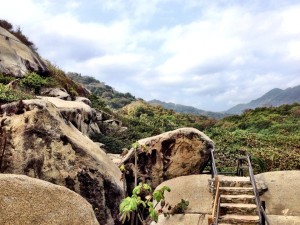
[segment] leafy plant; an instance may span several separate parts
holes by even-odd
[[[126,220],[128,221],[133,218],[132,216],[134,211],[136,213],[139,220],[143,225],[146,225],[149,220],[158,221],[158,216],[163,213],[163,208],[171,209],[171,206],[167,203],[165,203],[165,197],[164,195],[165,191],[171,192],[171,190],[168,186],[164,186],[161,188],[153,192],[151,187],[147,184],[141,183],[133,189],[132,197],[126,197],[121,203],[119,207],[120,215],[120,219],[123,224]],[[159,203],[163,203],[161,209],[157,210],[156,207]],[[155,205],[153,204],[152,200],[156,201]]]

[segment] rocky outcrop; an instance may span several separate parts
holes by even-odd
[[[164,133],[163,134],[148,138],[138,141],[141,146],[138,151],[138,171],[139,179],[150,183],[154,188],[164,181],[180,176],[198,174],[202,172],[208,161],[210,153],[209,148],[213,147],[213,142],[203,133],[196,129],[192,128],[182,128],[176,130]],[[129,174],[126,179],[130,188],[133,177],[132,166],[134,162],[134,149],[131,149],[129,153],[125,157],[123,161],[128,171],[129,169]]]
[[[48,101],[55,105],[58,110],[66,121],[71,122],[71,124],[84,134],[88,136],[95,134],[101,133],[100,131],[99,124],[103,121],[98,121],[99,116],[97,115],[99,112],[92,108],[88,105],[81,101],[66,101],[58,98],[52,97],[39,97],[42,99],[46,101]]]
[[[43,88],[41,91],[41,95],[46,96],[54,97],[65,100],[71,100],[71,97],[69,93],[63,88]]]
[[[261,196],[261,200],[266,202],[266,212],[270,220],[271,224],[281,225],[288,224],[300,224],[300,207],[299,203],[300,189],[300,171],[276,171],[274,172],[270,172],[259,174],[255,176],[256,181],[264,183],[269,189]]]
[[[92,206],[84,199],[74,192],[64,187],[52,184],[51,183],[21,175],[7,174],[0,174],[0,224],[15,225],[19,224],[26,225],[54,225],[58,224],[71,225],[80,225],[84,224],[89,225],[99,225],[94,213]]]
[[[208,183],[209,178],[210,180],[210,175],[194,175],[178,177],[164,182],[159,185],[156,189],[158,189],[164,186],[168,186],[171,188],[171,192],[165,192],[165,201],[174,207],[178,203],[183,199],[189,201],[189,205],[187,209],[183,214],[176,214],[169,217],[171,218],[165,218],[163,215],[159,216],[158,224],[153,222],[151,225],[170,225],[177,224],[184,225],[197,224],[201,225],[207,224],[208,216],[211,212],[213,197],[209,190]],[[160,204],[158,204],[157,208],[160,208]]]
[[[26,73],[31,72],[36,72],[39,74],[44,74],[48,73],[47,67],[44,61],[34,52],[28,47],[22,43],[21,43],[19,39],[6,30],[0,26],[0,47],[1,51],[0,56],[0,73],[9,75],[17,77],[23,77]]]
[[[0,115],[0,172],[4,173],[23,174],[66,187],[76,192],[86,199],[94,208],[98,221],[102,224],[112,224],[117,223],[118,205],[123,197],[123,184],[121,180],[121,173],[118,168],[107,156],[101,148],[78,130],[64,113],[60,107],[66,107],[70,104],[80,104],[85,105],[86,109],[90,109],[89,106],[78,102],[69,102],[58,99],[44,98],[43,99],[25,100],[18,103],[13,103],[1,106]],[[77,107],[70,107],[75,117],[78,113]]]

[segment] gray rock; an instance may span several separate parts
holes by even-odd
[[[27,73],[33,71],[42,74],[49,73],[45,62],[39,57],[37,53],[34,52],[28,47],[19,41],[16,37],[6,30],[0,26],[0,47],[1,51],[0,58],[0,73],[5,74],[11,75],[17,77],[23,77]]]
[[[84,224],[91,225],[99,225],[94,213],[92,206],[83,198],[74,192],[64,187],[52,184],[48,182],[22,175],[8,174],[0,174],[0,224],[15,225],[19,224],[26,225],[55,225],[60,224],[71,225],[80,225]]]
[[[121,173],[117,166],[111,161],[102,149],[85,135],[73,126],[67,119],[60,109],[61,104],[66,107],[75,103],[90,110],[90,107],[84,103],[64,101],[60,99],[48,97],[51,102],[44,99],[25,100],[17,103],[8,104],[0,106],[0,147],[3,151],[0,168],[1,173],[23,174],[69,188],[84,197],[94,208],[98,221],[102,224],[113,225],[117,220],[118,210],[118,206],[121,200],[124,196],[123,183],[121,180]],[[78,109],[73,104],[75,113]]]
[[[138,164],[139,178],[151,184],[154,188],[164,181],[177,177],[182,176],[196,174],[200,174],[208,163],[210,154],[209,150],[214,144],[205,134],[194,128],[183,128],[164,133],[156,136],[143,139],[138,141],[142,147],[138,150]],[[134,161],[134,151],[132,148],[122,161],[129,170]],[[128,184],[129,187],[133,184]]]
[[[64,88],[43,88],[41,91],[41,95],[49,96],[52,97],[56,97],[63,100],[71,100],[71,97]]]

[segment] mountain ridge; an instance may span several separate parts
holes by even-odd
[[[187,114],[200,115],[210,117],[217,119],[220,119],[226,117],[224,116],[228,116],[228,114],[224,113],[208,111],[203,110],[192,106],[188,106],[180,104],[170,103],[172,102],[166,102],[155,99],[148,101],[149,104],[154,105],[160,105],[166,109],[171,109],[175,111],[175,112]]]
[[[286,104],[291,104],[296,102],[300,103],[300,85],[298,85],[298,86],[286,88],[287,89],[282,89],[276,88],[272,89],[260,97],[247,103],[241,104],[239,104],[225,111],[225,113],[232,114],[241,114],[244,110],[249,109],[254,109],[259,107],[263,107],[278,106]]]

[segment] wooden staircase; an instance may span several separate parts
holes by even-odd
[[[260,224],[259,219],[257,208],[255,201],[254,191],[250,181],[250,177],[239,177],[223,176],[219,176],[219,182],[220,204],[220,210],[218,218],[218,224],[221,225],[237,224],[242,225],[256,225]]]
[[[211,172],[212,178],[208,181],[213,190],[215,196],[211,214],[208,218],[208,225],[266,225],[264,224],[271,225],[265,212],[265,204],[261,202],[258,191],[251,163],[250,154],[245,154],[244,150],[240,152],[246,155],[237,159],[237,169],[235,173],[225,173],[228,174],[234,174],[237,176],[228,176],[220,175],[216,167],[216,164],[214,156],[214,149],[210,148],[211,158]],[[243,162],[246,161],[249,175],[248,177],[243,177],[244,172],[243,169]]]

